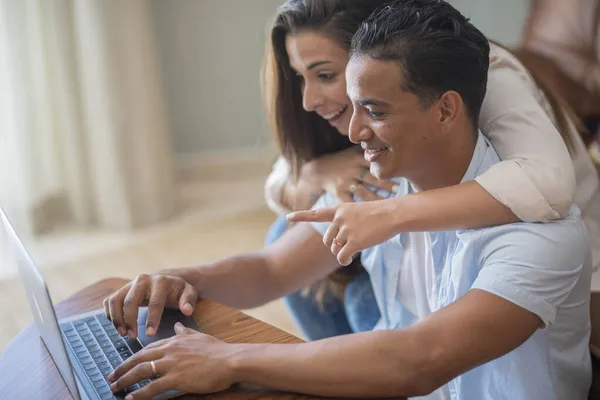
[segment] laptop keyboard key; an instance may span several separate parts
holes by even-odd
[[[152,381],[148,380],[144,380],[138,383],[138,384],[140,388],[142,388],[149,384]]]
[[[100,348],[99,348],[92,350],[90,353],[90,355],[94,358],[101,356],[105,355],[104,354]]]
[[[124,341],[121,341],[120,345],[119,346],[115,346],[117,352],[119,352],[123,351],[128,350],[128,348]]]
[[[92,382],[92,383],[94,387],[97,391],[100,390],[106,389],[110,390],[110,388],[106,380],[105,380],[103,376],[101,380],[98,380]]]
[[[96,364],[93,362],[88,362],[90,363],[85,363],[82,365],[84,369],[88,372],[95,371],[96,369]]]
[[[129,387],[122,391],[126,394],[132,393],[133,392],[141,388],[136,384]]]
[[[120,355],[123,360],[124,361],[128,359],[128,358],[132,356],[132,353],[127,349],[119,353]]]
[[[80,353],[87,354],[87,350],[85,346],[82,344],[80,345],[72,345],[73,351],[77,353],[78,354]]]
[[[103,380],[103,378],[94,365],[94,370],[91,371],[88,375],[92,381],[101,380]]]
[[[113,395],[108,385],[105,385],[104,387],[97,389],[98,394],[104,398],[105,395],[108,394]]]
[[[81,364],[86,364],[91,362],[93,361],[91,357],[89,356],[85,356],[79,360],[83,363]]]
[[[121,363],[121,360],[119,359],[111,359],[109,360],[111,364],[114,368],[118,367]]]
[[[109,320],[108,319],[105,314],[98,314],[96,317],[97,321],[102,325],[109,325],[113,323]]]

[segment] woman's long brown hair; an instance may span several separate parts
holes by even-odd
[[[303,164],[322,155],[345,149],[353,145],[348,138],[342,135],[333,127],[314,112],[306,112],[302,106],[302,90],[301,81],[291,67],[286,49],[286,36],[305,30],[319,31],[333,40],[342,47],[349,50],[352,37],[362,22],[380,6],[386,4],[390,0],[287,0],[278,10],[267,41],[262,73],[263,93],[271,129],[282,154],[290,163],[296,173]]]
[[[302,89],[300,80],[291,68],[285,45],[286,36],[304,30],[314,30],[323,33],[345,49],[349,50],[352,38],[362,22],[379,7],[389,2],[389,0],[288,0],[277,11],[274,22],[267,40],[261,79],[263,88],[263,94],[270,126],[281,153],[291,165],[294,179],[297,179],[300,168],[306,163],[320,156],[343,150],[353,145],[349,139],[315,113],[305,111],[302,106]],[[340,268],[325,280],[314,285],[309,290],[321,305],[327,293],[331,292],[342,299],[346,284],[363,270],[359,256],[350,266]]]

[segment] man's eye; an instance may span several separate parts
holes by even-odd
[[[379,118],[383,116],[385,114],[382,112],[378,112],[370,110],[368,110],[368,113],[370,117],[375,118]]]

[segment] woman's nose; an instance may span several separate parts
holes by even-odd
[[[303,99],[303,107],[307,112],[311,112],[316,110],[320,106],[323,104],[323,97],[318,89],[314,86],[309,84],[305,84],[304,88]]]

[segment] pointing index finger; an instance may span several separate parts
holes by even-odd
[[[294,212],[287,215],[287,220],[291,222],[330,222],[334,220],[336,210],[334,206],[329,208],[327,208],[312,210],[307,210]]]

